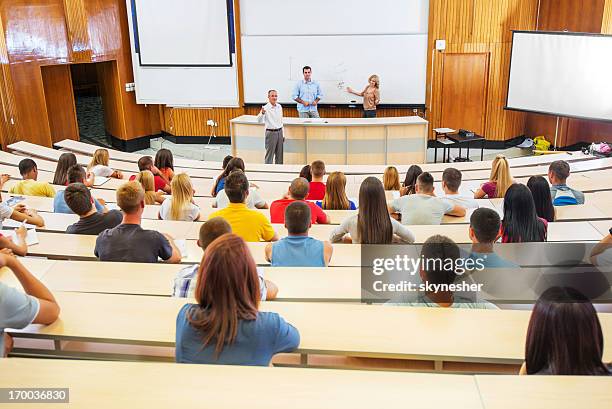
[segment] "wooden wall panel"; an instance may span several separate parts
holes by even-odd
[[[538,30],[549,31],[591,32],[596,33],[600,32],[603,17],[604,7],[606,0],[542,0],[540,4],[540,8],[538,24]]]
[[[14,123],[17,116],[16,107],[16,103],[11,74],[5,37],[0,34],[0,106],[1,111],[0,120],[0,146],[3,148],[17,140],[17,130]],[[2,20],[0,18],[0,33],[4,32]]]
[[[76,114],[70,67],[69,65],[54,65],[50,66],[41,66],[41,72],[42,76],[47,115],[49,119],[50,132],[52,142],[57,142],[67,138],[75,140],[79,140],[79,132]]]
[[[87,18],[84,5],[83,0],[64,0],[66,26],[68,31],[68,38],[70,49],[70,60],[73,62],[90,62],[92,51],[89,45],[89,36],[87,28]]]

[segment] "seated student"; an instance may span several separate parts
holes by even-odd
[[[464,297],[458,293],[451,291],[447,288],[457,280],[458,273],[456,273],[454,268],[449,268],[449,266],[455,266],[460,258],[460,249],[450,238],[439,235],[434,235],[425,241],[422,247],[420,255],[422,261],[420,265],[420,276],[422,283],[428,286],[437,286],[441,285],[447,287],[446,289],[442,288],[438,291],[428,290],[423,292],[418,291],[416,301],[409,301],[410,294],[402,294],[402,298],[406,297],[406,300],[394,301],[388,304],[400,303],[420,307],[431,307],[477,309],[499,309],[493,304],[484,300],[476,302],[473,299]],[[443,262],[436,262],[436,260],[443,260]],[[452,261],[450,264],[448,260]]]
[[[173,240],[170,236],[151,230],[145,230],[140,227],[144,206],[144,191],[138,182],[126,182],[117,189],[117,205],[123,212],[123,220],[121,224],[111,229],[107,229],[97,237],[94,253],[99,260],[107,261],[156,263],[159,257],[167,263],[180,263],[182,257]]]
[[[42,228],[44,225],[44,219],[33,209],[29,209],[23,204],[17,204],[12,208],[2,201],[1,195],[0,198],[0,228],[4,219],[11,219],[20,222],[24,222],[35,225]],[[3,185],[10,179],[10,175],[0,175],[0,190],[2,190]]]
[[[309,191],[306,200],[323,200],[325,195],[326,187],[323,181],[326,172],[325,169],[325,165],[323,161],[318,160],[311,163],[311,171],[312,179],[309,184]]]
[[[458,193],[462,180],[462,174],[458,169],[452,168],[448,168],[444,170],[442,177],[442,187],[444,194],[443,198],[457,205],[459,205],[467,209],[475,209],[479,207],[478,202],[473,198],[461,195]]]
[[[196,304],[187,304],[179,311],[176,322],[176,362],[210,364],[268,366],[273,356],[278,353],[294,351],[299,345],[300,339],[298,330],[289,324],[275,312],[259,312],[260,289],[256,265],[244,240],[233,234],[224,234],[209,245],[204,255],[198,273],[198,282],[195,292]]]
[[[142,187],[145,192],[145,205],[154,205],[163,203],[165,199],[163,192],[155,189],[155,182],[154,176],[152,172],[148,170],[144,170],[135,175],[134,180],[141,184]]]
[[[415,237],[411,231],[389,215],[387,205],[384,188],[380,180],[374,177],[367,177],[360,186],[359,197],[360,206],[357,214],[348,217],[337,227],[331,232],[330,241],[334,243],[340,242],[368,244],[388,244],[394,242],[414,243]]]
[[[86,173],[82,166],[78,165],[74,165],[69,168],[67,174],[68,185],[76,183],[85,184],[85,179]],[[59,213],[72,214],[73,212],[66,203],[65,196],[65,191],[61,190],[56,193],[53,205],[55,213]],[[94,199],[94,205],[97,212],[102,213],[109,211],[98,199]]]
[[[289,188],[288,199],[280,199],[271,203],[270,208],[270,219],[272,223],[281,224],[285,222],[285,210],[288,205],[296,201],[304,201],[308,194],[309,184],[305,178],[295,178],[292,182]],[[312,202],[304,202],[311,208],[311,218],[312,224],[327,224],[330,222],[326,213],[318,206]]]
[[[501,236],[500,227],[501,229],[501,221],[497,212],[488,208],[478,208],[472,214],[470,218],[469,235],[472,245],[470,258],[478,258],[482,260],[485,268],[510,268],[519,267],[518,265],[501,257],[494,252],[494,244]]]
[[[444,215],[448,215],[462,217],[466,215],[466,209],[445,199],[436,197],[434,193],[434,180],[432,176],[429,172],[423,172],[417,179],[415,194],[407,195],[394,200],[390,206],[390,213],[401,213],[401,223],[405,225],[440,225]]]
[[[56,170],[54,175],[53,184],[55,185],[66,186],[70,183],[68,180],[68,172],[71,167],[77,165],[77,160],[75,154],[70,152],[66,152],[61,154],[58,160]],[[92,174],[83,181],[86,186],[91,187],[94,185],[94,175]]]
[[[200,265],[195,264],[184,268],[178,272],[174,280],[173,296],[181,298],[193,298],[197,284],[197,275]],[[231,232],[231,226],[222,218],[216,217],[201,225],[199,232],[199,238],[196,244],[205,252],[208,247],[214,240],[223,235]],[[263,278],[263,270],[258,268],[259,282],[262,301],[275,299],[278,292],[278,289],[274,283]]]
[[[527,186],[531,192],[536,208],[536,212],[539,217],[548,221],[552,223],[555,219],[555,209],[553,205],[550,188],[548,183],[544,177],[540,176],[531,176],[527,182]]]
[[[23,226],[18,227],[20,228],[15,229],[15,241],[8,237],[4,236],[0,233],[0,249],[2,253],[7,254],[13,254],[21,256],[26,256],[28,251],[27,240],[27,229]]]
[[[499,154],[493,161],[489,181],[481,185],[481,186],[474,194],[474,199],[481,199],[486,197],[491,198],[500,198],[504,197],[507,189],[511,186],[513,182],[511,177],[510,168],[507,160],[504,155]]]
[[[299,174],[299,177],[305,178],[308,182],[311,182],[312,180],[311,166],[309,165],[305,165],[301,170]]]
[[[123,216],[119,210],[111,210],[105,213],[97,212],[93,205],[94,201],[89,190],[84,184],[78,183],[71,183],[65,190],[65,202],[70,210],[80,217],[79,221],[67,227],[66,233],[74,234],[97,235],[104,231],[115,227],[122,223]]]
[[[322,201],[316,201],[316,205],[325,210],[356,210],[355,203],[348,199],[345,191],[346,185],[346,176],[341,172],[332,172],[327,179],[325,195]]]
[[[569,287],[552,287],[544,291],[534,306],[527,331],[525,354],[525,361],[520,371],[520,375],[611,375],[610,370],[602,361],[604,346],[604,339],[599,319],[597,313],[589,299],[577,290]]]
[[[577,190],[570,188],[566,183],[567,179],[570,175],[570,165],[565,161],[559,160],[551,163],[549,167],[548,176],[551,185],[550,189],[552,200],[554,205],[559,206],[579,204],[584,204],[585,200],[585,197],[583,193]]]
[[[173,155],[171,151],[163,148],[158,150],[155,157],[154,166],[158,169],[160,173],[168,183],[172,183],[171,182],[174,176]]]
[[[265,251],[266,260],[271,262],[272,267],[325,267],[329,264],[333,251],[331,243],[314,239],[308,235],[309,230],[312,225],[311,220],[311,211],[306,202],[296,201],[287,206],[285,210],[285,226],[288,231],[288,236],[274,243],[270,243],[266,246]]]
[[[609,234],[602,239],[597,245],[595,245],[591,251],[590,258],[592,264],[596,266],[604,266],[609,268],[612,267],[612,229],[610,227]]]
[[[107,149],[100,148],[96,150],[88,167],[88,171],[96,176],[113,178],[122,179],[123,175],[121,171],[111,169],[109,166],[109,153]]]
[[[417,165],[411,165],[408,169],[405,178],[404,182],[400,189],[400,196],[410,195],[416,193],[416,187],[417,179],[423,172],[421,168]]]
[[[33,196],[49,197],[53,198],[55,195],[55,191],[51,185],[47,182],[41,182],[37,181],[38,175],[38,171],[36,163],[32,159],[24,159],[19,162],[19,170],[23,180],[15,184],[8,192],[12,194],[19,194]]]
[[[186,173],[180,173],[175,175],[171,183],[172,191],[172,196],[167,197],[163,202],[159,211],[159,218],[163,220],[196,221],[200,219],[200,208],[193,203],[193,196],[194,192],[191,180]]]
[[[249,193],[246,204],[249,209],[267,209],[268,205],[258,192],[258,188],[250,182]],[[229,200],[223,188],[213,194],[212,207],[222,209],[227,207],[229,203]],[[229,155],[223,160],[225,165],[225,159],[229,158],[225,167],[228,171],[227,175],[218,177],[223,177],[223,182],[218,178],[218,185],[224,185],[224,178],[233,171],[238,169],[244,172],[244,162],[239,158],[230,165],[228,164],[233,158]],[[214,186],[215,191],[217,186]]]
[[[0,282],[0,358],[7,355],[12,347],[12,339],[4,333],[4,328],[22,329],[33,323],[47,325],[56,321],[59,315],[60,308],[52,293],[15,257],[5,254],[0,254],[0,267],[6,267],[11,270],[23,288],[23,292]]]
[[[393,166],[390,166],[385,169],[383,176],[383,186],[385,191],[399,191],[401,188],[400,182],[399,175],[397,168]],[[328,182],[329,184],[329,179]]]
[[[231,226],[233,232],[247,241],[253,242],[266,241],[277,241],[278,237],[271,224],[265,215],[255,210],[248,209],[245,202],[249,193],[249,184],[248,180],[242,171],[236,170],[227,176],[224,188],[230,202],[228,206],[209,215],[209,220],[215,217],[221,217],[227,221]]]
[[[532,195],[528,188],[522,184],[513,184],[508,189],[504,198],[504,216],[502,220],[502,243],[539,242],[546,241],[548,222],[537,215]]]
[[[150,171],[154,178],[154,192],[162,191],[168,194],[171,194],[171,189],[170,182],[166,178],[166,177],[154,164],[153,159],[149,156],[142,156],[138,161],[138,167],[140,172],[146,171]],[[133,175],[129,178],[130,182],[136,179],[137,175]]]
[[[211,193],[211,197],[216,197],[224,188],[225,180],[230,173],[235,170],[241,170],[244,174],[245,168],[244,161],[240,158],[236,157],[230,159],[227,164],[224,168],[223,172],[218,176],[213,186]]]

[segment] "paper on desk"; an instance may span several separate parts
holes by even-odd
[[[94,181],[94,186],[101,186],[107,182],[110,178],[96,175]]]
[[[108,203],[108,201],[105,205],[108,210],[120,210],[117,204],[115,203]]]
[[[5,227],[14,228],[18,228],[22,226],[22,225],[27,229],[35,229],[37,226],[28,223],[24,223],[11,219],[6,219],[2,222],[2,226]]]
[[[182,239],[176,239],[178,240],[174,240],[174,242],[178,250],[180,251],[182,258],[186,258],[187,256],[187,251],[186,240]]]
[[[36,230],[34,229],[29,229],[27,230],[26,241],[27,246],[31,246],[39,243],[39,241]],[[4,230],[3,229],[2,234],[9,238],[14,242],[17,243],[17,236],[15,230]]]

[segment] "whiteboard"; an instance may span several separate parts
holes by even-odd
[[[555,115],[606,120],[612,120],[612,78],[610,71],[612,64],[612,36],[607,36],[576,33],[560,33],[520,32],[516,31],[513,36],[512,54],[508,87],[507,108]]]
[[[182,65],[201,66],[227,66],[231,64],[231,58],[227,0],[135,0],[137,27],[137,37],[139,49],[139,61],[141,65],[161,65],[178,66]]]
[[[309,0],[305,2],[293,0],[240,0],[241,34],[250,36],[259,35],[343,35],[376,34],[397,34],[428,33],[429,0]]]
[[[133,66],[136,97],[137,104],[164,104],[170,106],[203,107],[235,107],[239,106],[238,89],[238,76],[235,61],[237,56],[232,53],[232,67],[170,67],[142,66],[137,63],[139,57],[136,52],[134,26],[132,16],[132,0],[126,0]],[[146,2],[150,0],[142,0]]]
[[[279,102],[295,104],[291,97],[295,84],[302,79],[302,67],[308,65],[312,67],[312,78],[320,83],[324,94],[321,104],[360,104],[362,99],[345,91],[348,85],[361,92],[367,84],[368,77],[372,74],[380,75],[380,84],[381,104],[424,104],[426,91],[427,34],[409,35],[320,36],[242,36],[242,54],[244,95],[246,103],[262,103],[266,101],[267,91],[275,88],[279,93]]]

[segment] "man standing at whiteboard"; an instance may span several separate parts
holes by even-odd
[[[283,164],[283,146],[284,142],[283,129],[283,115],[282,106],[277,102],[278,98],[278,94],[276,90],[268,90],[268,98],[269,102],[263,106],[257,117],[259,123],[265,122],[265,164],[273,164],[273,158],[276,164]]]
[[[297,103],[297,108],[300,118],[319,118],[318,107],[317,109],[318,103],[323,95],[319,83],[311,79],[312,71],[310,66],[305,66],[303,69],[303,73],[304,79],[298,82],[294,88],[294,91],[292,97]]]

